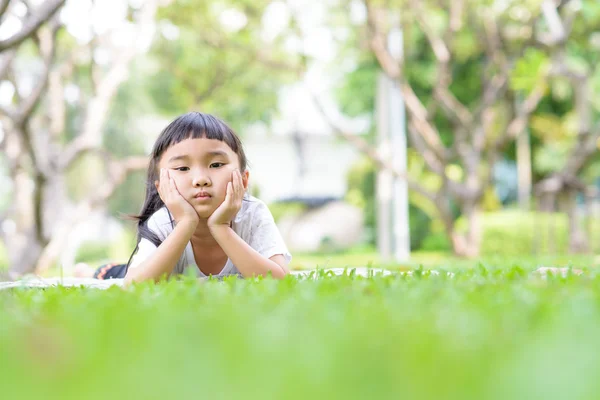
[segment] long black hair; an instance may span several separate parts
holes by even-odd
[[[129,266],[133,255],[137,252],[140,240],[146,238],[158,247],[163,242],[147,225],[149,218],[157,211],[165,206],[154,183],[159,177],[158,165],[163,154],[169,147],[187,139],[196,139],[200,138],[215,139],[226,143],[238,156],[241,173],[247,169],[247,159],[241,141],[234,131],[224,122],[215,116],[198,112],[190,112],[176,118],[159,135],[153,147],[148,167],[146,183],[146,193],[143,205],[139,215],[132,216],[137,222],[137,244],[127,264]]]

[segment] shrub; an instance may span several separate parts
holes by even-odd
[[[569,247],[568,221],[565,213],[548,213],[532,212],[510,209],[505,209],[499,211],[483,213],[481,217],[482,231],[482,239],[480,251],[480,256],[507,256],[522,255],[534,253],[547,254],[561,254],[568,253]],[[438,251],[451,250],[451,245],[445,233],[429,234],[424,240],[421,249],[429,251]],[[593,237],[589,239],[593,245],[594,240],[600,233],[600,226],[594,223],[592,231]],[[458,218],[457,225],[459,232],[466,232],[466,221],[462,218]]]

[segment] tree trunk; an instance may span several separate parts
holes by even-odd
[[[467,232],[460,232],[456,226],[456,222],[446,201],[439,199],[435,204],[445,229],[447,236],[450,240],[453,252],[456,256],[469,258],[473,258],[479,255],[481,243],[481,223],[480,216],[479,199],[470,199],[461,206],[462,214],[467,223]]]
[[[589,241],[585,230],[579,220],[580,220],[576,198],[577,192],[573,190],[570,190],[565,194],[566,198],[566,210],[568,218],[569,251],[572,253],[584,253],[588,251],[589,247]]]
[[[447,233],[450,238],[454,254],[460,257],[471,258],[477,257],[480,253],[482,231],[479,206],[475,203],[470,203],[467,205],[462,207],[463,211],[463,216],[466,220],[467,224],[467,231],[463,233],[462,232],[458,232],[455,226]]]
[[[466,244],[464,256],[471,258],[479,256],[482,238],[481,213],[479,203],[479,199],[475,200],[475,201],[467,203],[463,208],[463,215],[467,220],[468,230],[466,236]]]
[[[14,177],[14,205],[10,214],[12,216],[6,219],[2,237],[4,243],[8,251],[9,271],[10,276],[19,276],[31,271],[33,271],[35,265],[44,245],[36,233],[36,226],[34,223],[34,208],[32,198],[34,191],[31,187],[32,181],[26,171],[18,169]]]

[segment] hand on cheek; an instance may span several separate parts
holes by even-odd
[[[189,221],[196,224],[199,222],[199,217],[196,211],[190,203],[182,196],[178,190],[174,179],[169,174],[168,170],[164,169],[161,169],[159,178],[160,180],[155,182],[159,195],[161,199],[177,223],[184,221]]]
[[[228,226],[231,221],[239,211],[241,208],[243,198],[245,191],[243,180],[240,171],[237,169],[232,172],[231,180],[227,183],[225,200],[223,202],[211,215],[208,220],[209,227],[213,227],[225,225]]]

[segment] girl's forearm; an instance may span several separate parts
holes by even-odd
[[[129,269],[125,277],[124,284],[128,285],[133,282],[139,282],[151,279],[158,281],[162,276],[170,274],[173,270],[189,241],[196,227],[197,223],[181,221],[150,257],[135,268]]]
[[[227,225],[210,227],[213,236],[223,250],[242,275],[246,278],[260,275],[265,276],[270,272],[274,278],[283,279],[288,272],[272,260],[266,258],[260,254],[249,245]]]

